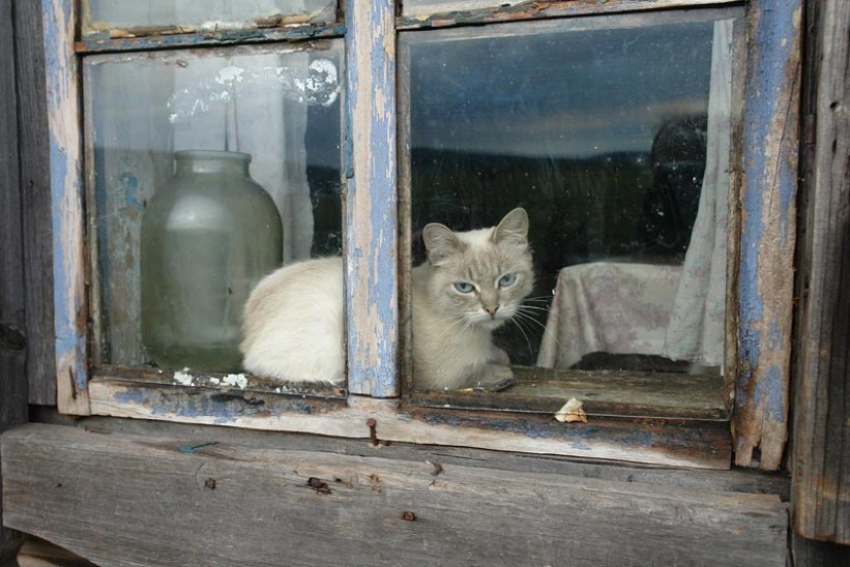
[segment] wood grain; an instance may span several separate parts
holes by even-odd
[[[15,28],[17,83],[21,189],[25,263],[26,314],[28,334],[27,366],[29,397],[30,404],[56,405],[56,374],[53,288],[53,249],[52,232],[49,134],[48,129],[41,3],[37,2],[15,0]]]
[[[27,420],[26,357],[27,353],[26,302],[24,279],[23,232],[22,228],[17,114],[16,75],[14,53],[13,5],[11,0],[0,0],[0,432]],[[3,527],[3,498],[0,494],[0,564],[14,554],[21,543],[20,534]]]
[[[346,17],[346,68],[348,127],[345,144],[345,194],[346,216],[344,226],[346,234],[346,318],[348,322],[348,388],[351,393],[383,397],[399,396],[397,369],[398,347],[397,240],[396,135],[395,42],[393,25],[394,3],[390,0],[375,0],[368,2],[348,2]]]
[[[814,106],[816,126],[813,166],[807,187],[808,197],[804,251],[800,267],[808,284],[800,310],[800,337],[796,388],[793,462],[794,525],[797,531],[808,538],[850,545],[850,112],[850,4],[841,0],[828,0],[820,4],[814,60],[819,62]]]
[[[777,3],[767,0],[754,0],[748,4],[747,59],[743,140],[743,176],[740,194],[741,234],[737,313],[739,363],[735,396],[735,463],[740,466],[757,466],[764,470],[777,470],[781,465],[788,429],[794,259],[796,239],[796,196],[799,141],[799,109],[801,76],[802,16],[800,0]]]
[[[421,27],[438,27],[462,24],[475,24],[545,18],[568,17],[664,9],[708,6],[734,2],[734,0],[552,0],[442,0],[435,2],[420,1],[403,3],[402,14],[398,23],[399,29],[413,29]]]
[[[379,439],[387,441],[451,445],[542,454],[569,455],[576,457],[694,468],[727,469],[731,459],[731,439],[725,421],[686,422],[644,419],[615,419],[593,418],[586,424],[560,424],[553,416],[518,413],[462,411],[401,406],[397,400],[385,400],[353,396],[345,400],[310,399],[260,390],[232,390],[226,387],[182,386],[160,382],[97,377],[88,384],[92,415],[175,421],[183,423],[218,425],[263,430],[299,432],[347,438],[370,439],[369,419],[376,420]]]
[[[42,0],[46,88],[49,135],[49,169],[52,200],[51,204],[54,290],[53,297],[54,309],[57,403],[65,412],[77,415],[88,414],[87,384],[88,376],[86,348],[87,310],[85,271],[81,130],[77,59],[73,49],[75,26],[76,3],[72,0]]]
[[[68,427],[31,424],[2,436],[4,488],[8,524],[59,545],[100,565],[424,565],[630,565],[719,564],[784,567],[786,560],[786,507],[775,495],[705,492],[594,479],[579,479],[544,473],[518,473],[481,467],[447,466],[435,477],[432,464],[384,458],[248,447],[221,443],[198,444],[189,439],[168,439],[123,435],[96,435]]]

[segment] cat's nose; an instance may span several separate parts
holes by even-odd
[[[495,317],[496,312],[498,311],[499,307],[498,305],[491,305],[493,306],[484,305],[483,308],[491,317],[491,318]]]

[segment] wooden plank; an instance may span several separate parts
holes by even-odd
[[[30,421],[58,425],[73,425],[90,432],[104,434],[111,433],[160,437],[189,437],[199,442],[217,442],[263,448],[325,452],[368,457],[378,456],[387,458],[454,466],[459,465],[511,471],[519,473],[547,473],[622,482],[632,482],[701,491],[770,494],[776,495],[786,503],[790,497],[790,476],[786,473],[767,473],[744,468],[719,470],[649,467],[642,465],[617,464],[553,455],[540,455],[462,447],[397,443],[383,443],[375,446],[367,439],[329,437],[306,434],[250,430],[238,428],[91,416],[70,422],[49,408],[42,408],[30,416]]]
[[[300,41],[325,38],[342,37],[345,33],[345,26],[341,24],[329,24],[325,25],[300,25],[290,28],[284,28],[194,33],[187,33],[116,38],[104,37],[87,37],[74,45],[77,53],[89,53],[135,51],[162,49],[172,49],[185,47],[192,48],[204,46],[216,46],[255,43],[276,43],[284,41]]]
[[[392,398],[399,394],[397,370],[398,337],[397,256],[396,120],[394,5],[393,0],[376,0],[368,2],[349,2],[346,17],[348,31],[346,38],[348,99],[347,103],[345,167],[346,233],[346,315],[348,323],[348,385],[350,393]]]
[[[850,545],[850,378],[850,209],[847,204],[850,197],[850,116],[847,111],[850,104],[850,4],[840,0],[827,0],[818,6],[817,39],[813,61],[818,61],[817,92],[814,102],[816,117],[815,155],[808,190],[808,209],[805,224],[805,249],[800,266],[807,284],[800,311],[800,336],[796,388],[793,457],[794,527],[803,537]]]
[[[793,532],[790,547],[791,549],[792,563],[793,567],[829,567],[850,565],[850,547],[837,544],[818,541],[804,538]]]
[[[49,133],[48,128],[41,3],[16,1],[15,6],[16,50],[19,138],[24,229],[25,277],[27,324],[28,333],[27,368],[30,404],[56,405],[56,373],[53,288],[53,253],[52,234]]]
[[[436,475],[432,464],[373,457],[249,447],[221,443],[199,444],[188,438],[167,439],[124,435],[97,435],[66,427],[30,424],[2,436],[4,489],[8,525],[57,544],[100,565],[192,565],[201,564],[310,565],[563,565],[649,565],[718,564],[783,567],[786,563],[787,509],[775,495],[711,492],[670,488],[541,473],[518,473],[481,467],[445,466]]]
[[[740,198],[742,207],[738,315],[739,362],[735,414],[735,461],[739,466],[757,466],[764,470],[775,470],[780,466],[787,437],[790,371],[790,344],[793,302],[793,262],[796,237],[796,199],[802,21],[800,0],[777,1],[755,0],[748,7],[748,46],[743,139],[743,175]]]
[[[554,414],[570,399],[574,397],[583,402],[583,409],[588,416],[663,417],[686,419],[727,420],[729,416],[724,399],[724,381],[720,375],[701,375],[682,372],[581,371],[514,366],[514,373],[518,382],[508,390],[492,393],[470,391],[458,392],[415,392],[411,399],[412,404],[473,409],[495,409]]]
[[[458,0],[451,1],[403,3],[402,14],[397,23],[398,29],[412,29],[501,22],[548,18],[573,17],[590,15],[645,11],[663,9],[713,6],[732,3],[737,0],[555,0],[530,0],[526,1],[510,0]]]
[[[12,0],[0,0],[0,431],[27,421],[26,349],[27,345],[22,230],[17,113],[15,55]],[[21,534],[3,527],[3,498],[0,494],[0,565],[13,556],[21,543]]]
[[[52,219],[56,373],[58,406],[66,413],[82,415],[88,414],[86,351],[87,316],[84,249],[84,215],[82,187],[80,102],[78,88],[77,62],[73,47],[76,8],[74,0],[42,0],[47,104],[49,132],[50,178],[52,201]]]
[[[92,414],[96,415],[172,421],[195,424],[222,425],[261,430],[298,432],[369,440],[371,433],[367,420],[375,420],[376,437],[381,441],[463,446],[505,451],[560,455],[675,467],[727,469],[731,459],[731,441],[727,422],[679,422],[671,420],[593,418],[586,424],[561,424],[551,415],[518,414],[448,410],[399,406],[398,401],[355,397],[344,400],[328,400],[293,396],[266,391],[242,390],[197,385],[186,387],[169,384],[96,377],[92,379],[89,388]]]

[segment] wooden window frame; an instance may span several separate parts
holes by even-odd
[[[52,200],[57,400],[60,412],[75,415],[108,415],[304,432],[383,441],[405,441],[565,455],[676,466],[728,468],[732,454],[728,424],[669,419],[599,419],[587,426],[566,427],[547,416],[432,409],[413,406],[401,398],[399,282],[399,233],[410,227],[399,226],[399,207],[409,206],[397,191],[396,30],[540,18],[566,17],[675,8],[742,4],[731,0],[568,0],[421,17],[397,17],[393,1],[348,2],[345,25],[310,30],[314,37],[345,33],[347,100],[344,148],[345,287],[348,328],[348,394],[323,398],[321,390],[297,392],[293,395],[251,390],[225,390],[119,377],[91,377],[88,361],[88,322],[86,252],[78,51],[114,51],[242,41],[275,41],[301,38],[295,30],[284,38],[267,30],[255,37],[208,36],[161,39],[95,40],[75,44],[76,4],[73,0],[43,0]],[[735,329],[726,351],[737,353],[726,395],[734,404],[732,424],[735,464],[773,470],[779,468],[787,436],[797,177],[802,0],[749,0],[747,5],[747,71],[740,97],[745,103],[739,136],[743,151],[732,168],[733,183],[739,186],[737,222],[730,226],[730,285],[736,290],[727,322]]]

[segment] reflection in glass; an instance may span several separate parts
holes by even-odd
[[[316,24],[333,22],[336,18],[336,0],[178,0],[135,0],[131,2],[124,0],[83,0],[83,35],[87,36],[115,29],[130,30],[137,35],[146,35],[152,32],[209,32],[277,27],[282,25],[311,23]]]
[[[150,361],[141,341],[139,250],[142,214],[155,191],[172,179],[174,153],[185,150],[224,150],[251,155],[250,176],[270,194],[282,220],[283,261],[291,261],[326,254],[339,254],[341,239],[340,168],[341,115],[340,110],[342,41],[332,41],[298,47],[220,49],[91,56],[84,59],[84,78],[90,199],[96,251],[93,260],[98,278],[95,329],[100,363],[134,366]]]
[[[460,230],[494,225],[508,210],[521,205],[528,211],[537,287],[523,313],[495,339],[516,364],[579,369],[619,369],[682,372],[710,366],[716,374],[723,365],[725,310],[726,232],[730,142],[732,21],[727,10],[716,19],[659,13],[651,18],[615,17],[548,23],[499,25],[488,28],[408,33],[401,36],[402,69],[409,72],[409,86],[401,101],[409,116],[409,155],[414,262],[425,260],[420,231],[428,222],[439,222]]]

